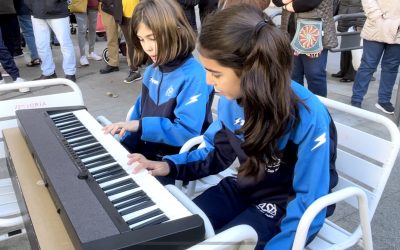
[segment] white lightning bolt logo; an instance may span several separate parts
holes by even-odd
[[[317,144],[310,150],[312,151],[317,148],[319,147],[326,142],[326,134],[325,132],[317,138],[316,137],[315,142],[317,142]]]
[[[239,117],[240,118],[236,118],[234,124],[237,125],[243,126],[244,124],[244,120],[243,119]]]
[[[190,97],[190,100],[184,105],[187,105],[198,101],[198,97],[202,94],[200,94]]]

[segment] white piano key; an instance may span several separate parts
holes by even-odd
[[[141,225],[147,223],[147,222],[156,218],[160,218],[165,215],[161,214],[154,217],[150,218],[149,218],[145,220],[143,220],[140,222],[130,225],[129,226],[131,230],[133,228]]]
[[[153,200],[157,207],[170,219],[177,219],[192,215],[179,201],[152,176],[148,174],[148,170],[142,170],[137,174],[131,174],[133,169],[137,164],[136,162],[131,165],[126,164],[128,160],[127,155],[130,153],[110,134],[104,134],[102,127],[86,110],[79,110],[73,112],[75,115],[110,154],[121,167],[126,170],[129,176],[123,177],[116,180],[106,182],[100,185],[101,188],[121,180],[124,178],[131,178],[138,184],[140,188],[134,190],[143,190],[149,198]],[[117,195],[109,196],[116,200]],[[133,192],[127,191],[123,194],[132,193]],[[121,194],[117,194],[120,198]]]
[[[109,155],[109,153],[104,153],[94,156],[86,158],[81,159],[82,162],[85,163],[89,161],[97,159],[102,157],[105,156]]]
[[[82,136],[75,138],[67,140],[68,143],[72,143],[81,139],[90,138],[94,136],[91,135],[84,135],[86,136]]]
[[[108,197],[110,201],[113,201],[119,198],[125,197],[131,194],[141,190],[141,188],[139,187],[137,188],[136,188],[122,192],[123,193],[116,194]]]
[[[149,212],[156,210],[159,207],[156,205],[157,204],[153,205],[144,209],[139,210],[129,214],[122,216],[125,222],[126,221],[130,220]]]
[[[128,179],[132,179],[128,176],[124,176],[124,177],[119,178],[103,183],[102,183],[98,185],[102,188],[105,188],[110,185],[123,180]]]
[[[112,162],[112,163],[105,164],[100,166],[88,169],[89,172],[94,172],[100,170],[105,169],[111,166],[116,164],[116,162]]]
[[[77,130],[81,128],[85,128],[85,126],[77,126],[77,127],[66,129],[60,130],[60,131],[62,134],[65,133],[72,131],[73,131]]]
[[[99,142],[90,142],[92,143],[85,144],[81,146],[73,147],[72,149],[75,151],[79,151],[79,150],[87,148],[94,145],[99,144]]]
[[[65,112],[54,114],[48,116],[51,118],[55,118],[70,114],[74,113],[70,111],[66,112]]]

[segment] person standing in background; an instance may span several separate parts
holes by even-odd
[[[29,50],[31,59],[27,64],[28,67],[33,67],[38,66],[41,64],[41,60],[39,57],[37,49],[35,42],[35,38],[32,25],[31,14],[27,6],[25,5],[24,0],[14,0],[14,5],[16,10],[17,16],[22,33],[23,36],[25,40]]]
[[[98,8],[99,3],[98,0],[87,0],[87,9],[83,12],[74,12],[75,17],[77,22],[78,30],[78,42],[80,53],[80,62],[81,66],[88,66],[89,64],[88,59],[92,59],[98,61],[100,61],[102,58],[94,52],[94,48],[96,40],[96,28]],[[86,56],[85,45],[87,30],[88,32],[88,41],[89,47],[88,52],[88,56]],[[77,1],[82,1],[80,0],[72,0],[72,2]]]
[[[31,11],[33,28],[35,36],[35,40],[39,55],[42,61],[41,67],[42,75],[34,80],[38,80],[56,78],[55,66],[50,45],[50,30],[53,30],[61,46],[61,50],[63,57],[63,62],[62,66],[65,74],[65,78],[75,82],[76,80],[76,66],[74,46],[73,45],[70,34],[70,28],[68,8],[67,0],[25,0],[26,4]]]
[[[130,25],[133,11],[137,5],[140,1],[138,0],[122,0],[122,19],[119,25],[125,38],[126,44],[127,54],[126,52],[128,65],[130,67],[129,74],[124,80],[125,83],[131,83],[142,79],[142,77],[138,70],[138,67],[134,65],[133,60],[134,54],[134,50],[133,46],[134,46],[132,39],[132,35],[130,31]]]
[[[357,72],[353,86],[353,91],[351,99],[351,105],[361,108],[363,99],[368,90],[369,83],[380,61],[381,64],[381,75],[378,93],[378,101],[375,105],[378,109],[387,114],[394,114],[394,108],[390,100],[392,95],[393,87],[395,83],[400,63],[400,4],[398,0],[362,0],[362,5],[367,18],[360,35],[363,39],[363,52],[360,66]]]
[[[18,67],[17,67],[13,58],[8,50],[9,49],[5,46],[3,41],[1,27],[0,30],[0,62],[5,71],[11,76],[14,83],[20,83],[25,81],[20,76],[20,75]],[[20,93],[28,92],[29,88],[24,87],[19,89]],[[4,6],[10,7],[9,6],[11,5],[7,5],[7,3],[11,3],[12,5],[12,0],[5,0],[5,2],[3,2]],[[0,84],[4,84],[5,82],[0,71]]]
[[[307,54],[302,54],[296,53],[294,56],[294,65],[292,73],[292,79],[301,84],[304,85],[304,76],[307,80],[308,89],[315,94],[325,97],[327,96],[327,82],[326,69],[328,53],[328,49],[336,47],[338,44],[336,33],[334,19],[333,21],[334,7],[333,0],[271,0],[275,5],[283,8],[281,20],[281,29],[288,32],[293,39],[299,20],[322,20],[322,51],[317,55],[312,56]]]
[[[199,0],[178,0],[178,1],[182,8],[184,12],[187,19],[188,19],[189,23],[195,32],[197,32],[197,27],[195,11],[195,7],[198,3],[199,5]]]
[[[119,62],[118,55],[119,51],[118,42],[118,26],[119,24],[125,38],[127,51],[127,62],[130,68],[128,77],[124,79],[124,83],[130,83],[142,79],[137,67],[132,62],[133,59],[132,40],[129,30],[129,25],[132,13],[139,0],[102,0],[101,3],[102,15],[102,19],[107,35],[107,46],[109,54],[109,61],[105,68],[100,70],[101,75],[116,71],[119,71]]]
[[[0,15],[0,27],[2,31],[4,45],[7,47],[11,55],[15,57],[23,56],[23,52],[21,46],[20,26],[19,25],[15,7],[13,1],[6,0],[1,2]]]
[[[340,71],[336,73],[331,75],[332,77],[341,78],[339,82],[350,82],[354,81],[355,76],[356,72],[352,64],[352,56],[351,51],[342,51],[340,58]],[[358,13],[363,12],[361,0],[340,0],[338,14],[347,14]],[[361,29],[365,21],[365,18],[356,18],[354,19],[349,19],[339,20],[338,23],[337,30],[340,32],[348,32],[349,28],[353,27],[356,29]]]
[[[105,30],[107,39],[108,59],[108,64],[104,68],[100,69],[100,74],[107,74],[112,72],[119,71],[119,53],[118,30],[118,26],[115,20],[113,15],[114,11],[114,5],[113,0],[100,0],[99,10],[100,10],[102,20]],[[121,4],[121,0],[115,2]],[[121,14],[122,16],[122,11]]]

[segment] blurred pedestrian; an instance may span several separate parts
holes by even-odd
[[[19,83],[24,82],[24,79],[20,77],[20,75],[18,67],[17,67],[13,58],[9,52],[3,41],[1,29],[0,30],[0,62],[5,71],[10,75],[14,83]],[[19,91],[23,93],[29,91],[29,88],[23,87],[25,88],[20,88]],[[0,73],[0,84],[4,84],[5,82],[2,76],[1,71]],[[8,1],[12,2],[12,0]]]
[[[31,11],[33,28],[35,36],[35,40],[39,55],[42,61],[41,68],[42,72],[41,76],[35,79],[36,80],[56,78],[55,66],[49,41],[50,41],[50,29],[54,32],[61,46],[61,50],[63,57],[63,62],[62,66],[65,74],[65,78],[75,82],[76,80],[76,68],[75,53],[70,33],[70,25],[67,0],[25,0],[28,7]]]
[[[381,75],[378,93],[378,101],[375,105],[378,109],[387,114],[394,114],[394,107],[390,100],[392,95],[393,87],[395,83],[400,63],[400,5],[398,0],[362,0],[362,5],[367,18],[360,35],[363,39],[363,52],[360,66],[357,72],[353,86],[353,91],[351,99],[351,105],[361,108],[363,99],[368,90],[369,83],[379,63],[381,63]]]
[[[328,49],[335,48],[338,44],[333,16],[335,7],[332,0],[272,0],[275,5],[283,8],[281,20],[281,28],[289,33],[293,39],[292,46],[295,50],[294,61],[294,67],[292,73],[292,79],[300,84],[304,85],[304,76],[307,81],[308,89],[315,94],[325,97],[327,96],[327,82],[326,69],[328,54]],[[300,38],[305,36],[305,40]]]
[[[339,82],[350,82],[354,81],[356,71],[353,66],[352,61],[352,51],[342,51],[340,58],[340,71],[336,73],[331,75],[332,77],[341,78]],[[361,0],[340,0],[338,14],[346,14],[359,13],[363,12]],[[355,31],[360,30],[365,22],[365,18],[356,18],[354,19],[344,19],[338,21],[337,31],[342,32],[348,32],[351,27]]]
[[[38,66],[41,64],[41,60],[39,57],[35,42],[35,38],[33,29],[32,25],[31,14],[28,8],[25,4],[23,0],[14,0],[14,3],[19,23],[22,33],[23,36],[30,52],[30,55],[31,59],[27,64],[28,67],[33,67]]]
[[[86,1],[78,0],[72,0],[70,5],[70,10],[75,16],[78,28],[78,42],[80,54],[80,59],[79,61],[82,66],[88,66],[89,64],[88,58],[89,59],[100,61],[102,58],[94,52],[95,43],[96,39],[96,28],[99,0],[84,0]],[[76,1],[83,7],[80,9],[75,9],[71,8]],[[88,45],[89,43],[88,55],[86,55],[85,45],[86,41],[86,35],[88,35]]]

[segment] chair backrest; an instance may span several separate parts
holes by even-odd
[[[73,82],[66,79],[59,79],[55,79],[27,82],[15,84],[6,84],[0,85],[0,93],[10,91],[17,90],[22,87],[27,87],[32,88],[36,87],[57,86],[68,86],[72,91],[69,90],[65,92],[36,96],[31,96],[19,98],[12,98],[0,101],[0,160],[5,158],[5,153],[2,129],[17,127],[17,122],[15,116],[15,111],[21,109],[43,108],[69,106],[80,106],[84,105],[82,94],[78,86]],[[0,227],[13,227],[22,224],[22,218],[19,214],[19,209],[11,183],[10,178],[0,179]],[[61,91],[65,91],[64,87]]]
[[[400,145],[400,135],[399,130],[395,124],[389,119],[381,115],[332,100],[320,97],[320,100],[330,109],[335,121],[338,134],[338,148],[336,166],[339,176],[339,184],[333,189],[336,190],[351,186],[355,186],[361,189],[366,193],[368,198],[369,214],[371,220],[381,197],[386,184],[397,157]],[[379,136],[372,134],[342,123],[338,117],[344,113],[347,117],[351,115],[353,119],[363,119],[370,125],[374,123],[379,128],[378,132],[385,133]],[[347,200],[347,203],[356,208],[359,208],[355,198]]]
[[[21,109],[43,108],[69,106],[75,106],[84,105],[82,94],[78,86],[73,82],[64,78],[35,81],[13,84],[6,84],[0,85],[0,93],[3,92],[17,90],[22,87],[27,87],[31,88],[38,87],[56,86],[56,85],[60,86],[64,85],[69,87],[73,91],[70,91],[59,93],[36,96],[31,96],[19,98],[15,98],[4,100],[0,100],[0,159],[5,157],[3,139],[1,131],[4,129],[9,128],[16,127],[17,123],[15,117],[15,111]]]
[[[338,47],[329,49],[332,52],[336,52],[349,51],[358,49],[362,49],[363,47],[361,43],[360,31],[354,30],[354,28],[352,28],[352,29],[346,32],[337,32],[337,36],[340,38],[339,41],[340,42]],[[345,20],[352,20],[360,18],[365,18],[365,14],[362,12],[359,13],[343,14],[342,14],[334,16],[334,20],[335,22]]]
[[[306,249],[347,249],[358,243],[363,245],[365,249],[373,249],[370,224],[398,154],[400,145],[400,133],[396,125],[389,119],[381,115],[329,99],[318,97],[330,111],[336,126],[338,135],[338,147],[336,165],[339,177],[339,181],[333,192],[316,200],[306,210],[299,223],[293,245],[293,249],[304,249],[307,233],[313,219],[326,206],[343,201],[346,203],[337,206],[333,216],[327,219],[316,237],[307,245]],[[340,220],[336,221],[338,213],[341,218],[358,214],[359,222],[353,230],[348,231],[349,224],[341,225]],[[349,205],[359,212],[354,213]]]

